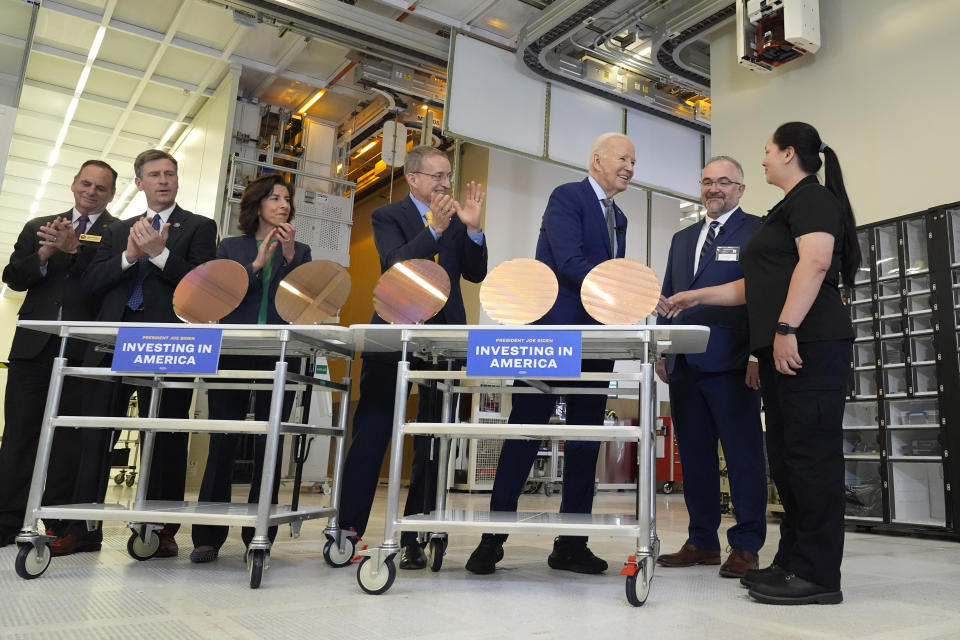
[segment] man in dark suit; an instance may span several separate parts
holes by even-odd
[[[556,273],[559,286],[558,297],[553,307],[537,324],[562,325],[598,324],[584,309],[579,295],[582,281],[594,266],[612,258],[624,257],[627,219],[613,201],[614,196],[627,190],[634,171],[635,149],[629,138],[621,134],[607,133],[597,138],[592,145],[588,161],[588,178],[578,183],[567,183],[553,190],[544,213],[535,258],[547,265]],[[569,441],[565,442],[561,513],[591,513],[599,442]],[[491,496],[491,512],[516,512],[520,495],[539,448],[539,442],[532,440],[506,440],[501,451]],[[590,574],[600,573],[607,569],[607,563],[593,554],[587,546],[587,537],[559,536],[547,563],[551,568]],[[555,409],[556,396],[549,394],[516,394],[508,422],[514,424],[546,424]],[[602,425],[606,400],[604,395],[570,394],[566,398],[568,424]],[[490,574],[502,556],[506,535],[486,533],[468,560],[466,568],[475,574]],[[611,372],[614,362],[605,360],[582,360],[583,372]],[[570,386],[606,387],[607,383],[574,382]]]
[[[758,551],[765,541],[766,482],[760,414],[758,363],[749,361],[749,332],[745,305],[733,307],[699,306],[684,311],[672,319],[658,318],[658,324],[692,324],[709,326],[711,335],[705,353],[670,356],[656,364],[657,375],[669,385],[672,417],[683,471],[684,498],[689,514],[688,540],[678,552],[659,556],[658,564],[668,567],[685,567],[699,564],[716,565],[722,563],[718,530],[721,521],[718,440],[722,445],[737,523],[726,532],[731,551],[718,572],[725,577],[742,577],[747,570],[758,568]],[[744,213],[738,205],[745,188],[742,168],[736,160],[724,156],[712,157],[702,171],[701,196],[708,215],[702,224],[689,226],[673,235],[662,290],[665,297],[687,290],[723,284],[743,278],[739,253],[762,222],[758,217]]]
[[[164,323],[179,323],[172,306],[173,293],[180,280],[194,267],[215,257],[217,230],[213,220],[184,210],[177,205],[178,180],[176,160],[164,151],[148,150],[138,155],[134,164],[136,185],[145,194],[148,209],[145,214],[119,222],[106,231],[93,261],[84,276],[83,283],[87,295],[103,300],[98,321]],[[184,432],[156,433],[147,499],[181,501],[184,494],[188,433]],[[75,500],[79,502],[102,502],[105,496],[111,434],[106,430],[85,430]],[[138,407],[141,417],[146,417],[149,407],[150,389],[111,382],[90,382],[86,415],[124,415],[132,391],[138,391]],[[100,529],[90,533],[74,528],[73,532],[50,546],[54,555],[99,550],[102,537]],[[158,417],[187,419],[192,397],[192,389],[167,389],[162,394]],[[159,557],[174,557],[178,552],[174,536],[179,524],[168,524],[160,533]],[[84,362],[85,366],[108,366],[111,355],[89,350]]]
[[[91,320],[100,308],[94,298],[83,295],[79,282],[95,253],[104,229],[116,220],[104,209],[114,196],[117,174],[106,162],[90,159],[82,165],[71,186],[75,201],[74,209],[62,213],[28,220],[16,242],[10,261],[3,271],[3,281],[13,290],[27,292],[18,317],[25,320]],[[10,543],[23,525],[32,472],[37,449],[53,361],[58,356],[61,340],[53,335],[17,327],[10,352],[5,397],[5,423],[0,454],[0,547]],[[80,432],[73,429],[56,430],[48,468],[43,504],[62,504],[71,502],[76,477],[76,456]],[[80,412],[82,398],[80,381],[71,379],[63,386],[60,408],[62,414],[76,414]],[[84,346],[71,339],[65,351],[69,367],[82,364]],[[61,522],[44,522],[48,530],[59,536],[63,534]]]
[[[484,194],[480,186],[471,182],[467,187],[463,206],[448,194],[452,177],[450,162],[444,153],[426,145],[419,145],[406,154],[405,175],[411,194],[401,200],[378,208],[372,215],[373,234],[382,272],[401,261],[415,258],[436,259],[450,277],[451,292],[442,310],[427,323],[446,324],[465,324],[466,318],[460,286],[460,276],[471,282],[482,282],[487,270],[487,251],[480,220]],[[343,489],[339,519],[341,528],[354,530],[357,536],[362,536],[366,528],[379,477],[380,468],[392,434],[395,385],[400,354],[365,353],[361,375],[360,396],[354,418],[352,442],[346,457],[342,482]],[[404,514],[411,514],[429,510],[435,496],[426,486],[431,438],[423,436],[414,437],[414,457]],[[426,567],[426,556],[417,541],[417,532],[407,531],[402,534],[398,567],[405,569],[420,569]],[[429,392],[421,385],[418,404],[419,420],[439,421],[440,405],[436,391]],[[375,313],[372,322],[384,323]],[[430,364],[417,362],[416,367],[426,367]]]

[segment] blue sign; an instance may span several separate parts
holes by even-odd
[[[472,330],[468,334],[467,375],[479,377],[488,376],[525,377],[579,377],[581,373],[581,331],[522,331]]]
[[[217,373],[222,334],[222,329],[119,328],[117,336],[111,370],[121,372],[187,373]]]

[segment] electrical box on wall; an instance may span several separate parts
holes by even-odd
[[[737,0],[736,11],[738,63],[752,70],[768,72],[805,54],[815,53],[820,47],[819,12],[819,0]]]

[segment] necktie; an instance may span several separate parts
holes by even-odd
[[[89,216],[85,214],[82,214],[78,221],[78,224],[75,230],[76,235],[78,238],[86,232],[89,222]]]
[[[708,253],[716,237],[718,226],[719,228],[719,221],[713,220],[710,225],[706,238],[700,252],[698,266],[702,266],[705,257]]]
[[[132,310],[137,310],[141,308],[144,302],[143,287],[143,282],[149,269],[145,263],[150,259],[147,255],[142,255],[138,260],[136,267],[137,271],[135,283],[127,302],[127,307]],[[161,224],[160,214],[156,214],[152,221],[152,227],[159,232]]]
[[[612,257],[616,257],[615,236],[615,216],[613,204],[613,199],[605,198],[601,200],[603,205],[605,218]]]
[[[428,227],[430,226],[433,220],[433,214],[432,209],[428,209],[424,214],[425,222],[425,226]],[[434,254],[433,258],[434,262],[438,262],[438,254]]]

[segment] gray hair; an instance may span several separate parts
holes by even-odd
[[[703,168],[713,163],[723,161],[730,163],[735,167],[739,174],[739,178],[740,182],[743,182],[744,176],[744,172],[740,163],[735,159],[729,156],[723,155],[712,156],[705,164]]]
[[[419,172],[423,166],[424,162],[428,157],[436,155],[446,157],[446,154],[434,147],[428,145],[422,144],[413,147],[407,152],[404,167],[405,174]]]
[[[592,144],[589,153],[588,160],[586,165],[588,170],[592,166],[593,158],[597,155],[603,155],[609,143],[614,139],[622,138],[630,141],[629,137],[624,134],[617,132],[608,132],[597,137]]]

